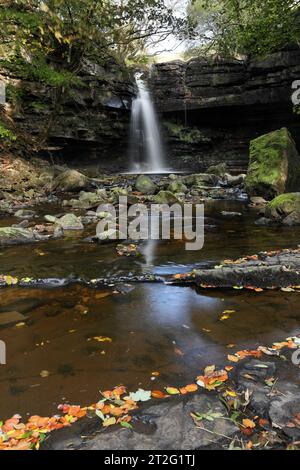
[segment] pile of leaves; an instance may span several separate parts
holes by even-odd
[[[49,417],[31,416],[26,423],[21,422],[21,415],[15,415],[4,422],[0,422],[0,450],[38,450],[46,437],[51,432],[71,425],[83,417],[95,415],[99,417],[104,428],[115,425],[119,425],[126,428],[132,428],[131,422],[132,418],[130,413],[138,409],[141,402],[146,402],[152,399],[167,399],[174,395],[183,395],[198,392],[200,387],[212,392],[219,389],[227,408],[233,407],[235,411],[231,419],[235,419],[240,399],[235,391],[230,387],[228,374],[234,369],[234,365],[226,365],[224,369],[216,370],[215,364],[206,367],[201,375],[196,378],[195,382],[182,387],[167,387],[163,390],[148,391],[141,389],[135,392],[128,393],[126,388],[122,385],[116,387],[112,390],[101,392],[101,398],[97,403],[86,407],[75,405],[63,404],[58,407],[60,414]],[[284,342],[275,343],[269,348],[261,345],[255,350],[244,350],[228,356],[228,360],[232,363],[236,363],[248,357],[260,358],[263,354],[270,355],[280,355],[280,351],[284,348],[296,349],[300,347],[300,336],[287,338]],[[246,418],[240,423],[240,429],[243,434],[249,436],[257,425],[256,418],[260,427],[264,427],[265,422],[257,417],[253,419]],[[206,418],[197,414],[191,414],[197,426],[199,426],[199,422]],[[250,399],[246,391],[243,406],[249,405]],[[297,426],[299,421],[298,415],[291,422],[290,426]],[[215,416],[209,416],[208,420],[215,419]],[[153,375],[160,375],[156,371]]]

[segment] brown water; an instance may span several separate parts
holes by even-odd
[[[17,412],[23,415],[55,413],[58,404],[64,401],[81,404],[91,403],[99,398],[99,391],[123,383],[132,390],[139,388],[161,388],[166,385],[182,385],[188,383],[208,364],[223,365],[230,350],[226,345],[236,343],[236,350],[270,343],[300,332],[299,293],[269,292],[261,294],[240,291],[232,292],[197,292],[193,289],[156,284],[135,284],[127,294],[116,293],[113,287],[103,290],[90,289],[78,285],[57,289],[31,289],[13,288],[0,290],[0,312],[17,311],[26,316],[25,326],[8,326],[0,328],[0,338],[7,344],[7,366],[0,366],[0,385],[1,389],[0,416],[5,418]],[[217,202],[207,205],[206,212],[209,222],[204,249],[199,252],[186,252],[182,242],[159,243],[154,250],[151,264],[144,258],[121,258],[116,255],[113,246],[101,246],[88,244],[77,234],[67,239],[32,245],[5,248],[0,251],[1,273],[37,277],[62,277],[72,274],[89,278],[113,275],[138,274],[151,271],[162,275],[187,271],[196,266],[214,264],[223,259],[281,247],[295,247],[299,242],[300,229],[256,227],[253,223],[256,216],[241,203],[227,202]],[[222,210],[243,212],[243,217],[228,219],[219,214]],[[222,322],[218,319],[225,309],[236,310],[229,320]],[[109,337],[113,342],[99,342],[93,338],[101,336]],[[153,381],[150,374],[155,370],[161,375]],[[47,377],[41,378],[40,372],[47,370]],[[12,224],[11,220],[1,221],[1,225]]]

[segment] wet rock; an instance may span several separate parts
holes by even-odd
[[[244,391],[248,390],[252,393],[251,398],[251,406],[260,417],[267,417],[271,400],[269,396],[270,391],[270,387],[266,384],[265,380],[276,375],[276,363],[267,360],[263,361],[254,359],[250,359],[244,363],[239,364],[236,369],[237,381],[238,386],[242,388]]]
[[[250,201],[252,207],[258,207],[256,206],[262,207],[266,205],[268,203],[264,198],[260,197],[252,197],[251,196]]]
[[[5,326],[16,323],[23,322],[26,320],[26,317],[17,311],[10,311],[8,312],[0,312],[0,326]]]
[[[36,212],[31,210],[21,209],[14,213],[15,217],[23,219],[31,219],[36,216]]]
[[[57,221],[57,217],[50,215],[45,215],[44,218],[47,222],[51,223],[55,223]]]
[[[151,178],[145,175],[140,175],[137,179],[135,185],[135,189],[139,192],[146,195],[152,195],[156,193],[157,191],[157,187],[155,183],[153,182]]]
[[[179,200],[176,195],[169,191],[161,191],[156,195],[154,197],[154,199],[153,199],[156,204],[167,204],[171,205],[172,204],[181,204],[180,198]]]
[[[269,416],[272,422],[272,424],[283,429],[284,433],[291,438],[298,441],[300,438],[300,428],[297,424],[292,427],[293,421],[300,412],[300,393],[298,384],[286,381],[285,383],[280,383],[279,388],[281,393],[271,401],[269,409]]]
[[[178,180],[174,180],[176,181],[172,181],[168,187],[168,191],[172,192],[173,193],[180,193],[185,194],[188,192],[188,188],[182,182]]]
[[[294,250],[284,250],[278,253],[262,256],[258,255],[249,259],[243,258],[230,263],[226,262],[216,267],[209,269],[202,269],[194,270],[192,275],[188,274],[181,277],[180,282],[175,278],[167,281],[171,284],[179,284],[190,283],[198,285],[208,285],[217,288],[232,288],[236,286],[250,286],[260,288],[270,288],[270,286],[280,288],[300,285],[300,249]]]
[[[189,175],[182,178],[182,182],[189,187],[194,186],[196,187],[193,189],[197,189],[197,186],[201,187],[206,186],[216,186],[218,183],[219,179],[216,175],[212,174],[201,173],[199,174]]]
[[[250,145],[250,162],[247,176],[245,181],[247,193],[251,196],[261,196],[269,200],[285,192],[296,191],[300,189],[300,159],[294,142],[289,132],[285,127],[281,129],[262,136],[252,141]]]
[[[223,179],[228,172],[228,167],[226,163],[221,163],[216,165],[211,166],[207,169],[207,173],[215,175]]]
[[[300,192],[298,193],[290,193],[281,195],[272,200],[266,207],[265,216],[273,221],[281,223],[285,225],[300,225]]]
[[[225,183],[229,186],[232,187],[239,186],[243,184],[246,178],[246,174],[242,174],[235,176],[229,174],[225,174],[224,179]]]
[[[90,179],[81,173],[75,170],[66,170],[56,177],[52,184],[52,191],[69,192],[78,192],[85,189],[89,188],[91,184]]]
[[[34,236],[37,241],[42,241],[47,240],[51,238],[57,239],[62,237],[64,233],[62,227],[60,226],[55,225],[51,224],[40,224],[35,226],[34,226],[33,230]]]
[[[92,237],[92,241],[96,242],[97,243],[114,243],[119,240],[126,238],[116,229],[108,229],[101,233],[97,233],[96,237]]]
[[[28,228],[29,226],[29,220],[25,219],[26,220],[22,220],[20,223],[12,225],[12,227],[21,228]]]
[[[274,220],[273,222],[272,220],[265,217],[263,217],[259,218],[259,219],[255,221],[255,225],[260,226],[270,226],[274,224]]]
[[[13,227],[0,227],[0,246],[5,246],[30,243],[35,242],[35,238],[32,230],[28,229]]]
[[[56,224],[64,230],[68,231],[69,230],[81,230],[85,229],[81,221],[81,218],[76,216],[75,215],[70,213],[65,215],[59,219],[56,219]]]
[[[203,393],[179,398],[171,398],[158,404],[149,405],[135,415],[132,422],[133,429],[121,429],[117,427],[110,428],[107,432],[99,430],[99,420],[94,420],[94,424],[87,420],[77,423],[69,429],[56,432],[45,441],[42,449],[65,449],[70,448],[98,450],[188,450],[204,449],[213,446],[220,447],[224,441],[228,442],[223,436],[233,437],[238,430],[237,426],[227,419],[226,411],[224,407],[216,396]],[[189,413],[206,413],[212,409],[223,416],[213,421],[205,421],[205,426],[210,432],[196,427]],[[81,438],[82,435],[89,436],[86,440]]]
[[[236,212],[234,212],[222,211],[221,214],[226,217],[232,218],[234,217],[238,217],[242,216],[242,213]]]
[[[68,201],[63,201],[63,206],[70,206],[76,209],[91,209],[95,208],[101,204],[106,202],[108,199],[108,195],[105,189],[103,191],[102,189],[95,192],[89,192],[81,191],[78,199],[72,199]]]

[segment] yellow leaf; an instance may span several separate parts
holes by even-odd
[[[204,375],[206,376],[214,372],[215,370],[215,365],[210,365],[212,366],[207,366],[204,371]]]
[[[177,388],[171,387],[166,387],[166,392],[171,395],[181,394],[180,393],[180,392]]]
[[[112,342],[112,339],[109,337],[99,336],[95,336],[97,337],[92,338],[98,342]]]
[[[103,425],[104,427],[108,427],[113,425],[116,424],[116,418],[114,417],[110,417],[112,418],[109,418],[103,421]]]
[[[237,356],[233,355],[228,355],[227,357],[229,361],[237,363],[235,362],[239,362],[239,358]]]

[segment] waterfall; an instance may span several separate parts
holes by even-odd
[[[149,92],[145,83],[141,78],[141,73],[135,76],[138,90],[137,98],[133,102],[132,108],[131,125],[130,153],[131,163],[131,172],[136,173],[162,173],[167,170],[164,165],[164,157],[159,127],[153,103]]]

